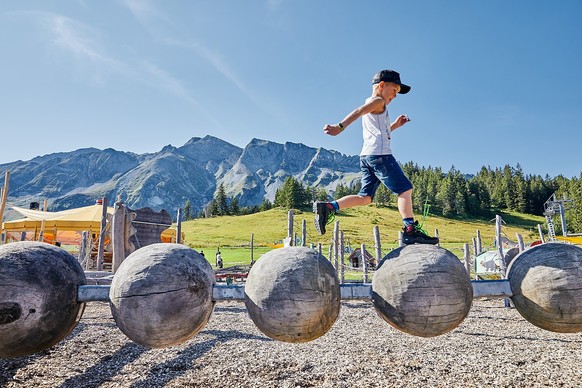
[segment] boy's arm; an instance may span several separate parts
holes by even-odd
[[[396,129],[409,122],[410,120],[410,118],[406,115],[400,115],[390,126],[391,131],[395,131]]]
[[[385,101],[380,97],[376,97],[367,102],[361,106],[357,108],[350,113],[342,120],[338,124],[334,125],[326,124],[323,129],[324,133],[334,136],[338,135],[340,133],[351,124],[363,115],[371,112],[378,111],[382,111],[385,106]]]

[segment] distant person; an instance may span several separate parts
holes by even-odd
[[[220,251],[218,250],[216,254],[216,267],[219,268],[223,268],[223,263]]]
[[[363,146],[360,156],[361,181],[362,185],[360,192],[356,195],[348,195],[331,202],[314,202],[313,207],[315,215],[315,227],[320,234],[326,234],[326,224],[331,222],[336,211],[341,209],[370,204],[380,183],[384,185],[398,196],[398,208],[403,220],[403,244],[435,244],[439,242],[438,238],[429,236],[414,219],[412,203],[412,184],[406,176],[392,154],[390,146],[391,133],[411,120],[405,115],[400,115],[394,122],[390,123],[387,106],[398,94],[405,94],[409,92],[411,87],[402,83],[398,72],[391,70],[382,70],[374,75],[372,81],[372,95],[366,99],[364,104],[351,112],[342,121],[334,125],[326,124],[323,129],[324,133],[333,136],[338,135],[361,116],[363,129]]]

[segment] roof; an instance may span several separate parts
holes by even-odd
[[[100,230],[103,206],[98,204],[56,212],[49,212],[27,209],[13,206],[12,209],[25,216],[25,218],[3,222],[3,229],[7,231],[22,231],[29,230],[41,227],[43,220],[45,229],[86,230]],[[113,214],[114,209],[111,207],[107,207],[107,214]]]

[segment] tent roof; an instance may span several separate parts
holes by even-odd
[[[102,205],[95,204],[90,206],[66,210],[58,212],[49,212],[26,209],[18,207],[12,207],[12,209],[25,216],[25,218],[11,221],[7,221],[3,223],[3,228],[7,231],[21,231],[34,229],[40,227],[43,221],[45,229],[52,228],[71,230],[100,230],[101,225]],[[107,212],[113,215],[114,208],[108,207]]]

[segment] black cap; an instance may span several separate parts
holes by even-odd
[[[400,90],[399,94],[404,94],[408,93],[411,89],[411,87],[402,83],[400,79],[400,75],[398,72],[391,70],[382,70],[374,75],[373,80],[373,84],[376,84],[382,81],[386,82],[390,82],[395,84],[400,85]]]

